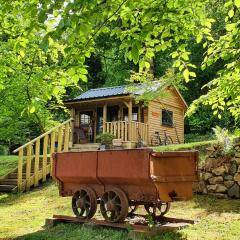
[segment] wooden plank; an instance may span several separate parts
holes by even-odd
[[[34,186],[37,187],[39,183],[39,178],[38,174],[39,168],[39,164],[40,148],[40,140],[39,138],[36,142],[35,149],[35,157],[34,172]]]
[[[50,154],[50,165],[51,167],[50,174],[52,177],[52,170],[53,160],[52,155],[55,151],[55,139],[56,135],[54,130],[51,134],[51,139]]]
[[[70,130],[69,123],[66,123],[65,127],[64,142],[64,152],[68,152],[69,146],[69,132]]]
[[[20,149],[18,155],[18,190],[19,192],[23,191],[23,185],[22,176],[23,160],[23,149]]]
[[[63,138],[62,131],[62,127],[59,127],[58,132],[58,143],[57,152],[61,152],[62,150],[62,144]]]
[[[46,176],[47,172],[46,174],[47,160],[47,156],[48,140],[48,136],[47,134],[44,138],[43,147],[43,156],[42,169],[43,173],[42,177],[42,181],[45,182],[46,180]]]
[[[30,189],[31,183],[31,178],[30,180],[31,174],[31,163],[32,157],[31,159],[32,149],[32,145],[28,145],[27,147],[27,151],[26,166],[26,190],[28,191]]]

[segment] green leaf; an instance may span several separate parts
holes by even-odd
[[[240,0],[235,0],[234,2],[236,7],[239,8],[240,8]]]
[[[196,77],[196,73],[194,72],[189,72],[189,75],[193,77]]]
[[[82,81],[87,82],[88,79],[86,75],[80,74],[79,73],[79,77]]]
[[[81,68],[77,70],[80,72],[80,73],[85,75],[89,73],[88,72],[85,68]]]
[[[33,106],[30,108],[30,112],[31,114],[35,112],[36,109],[35,106]]]
[[[234,10],[232,9],[228,12],[228,15],[231,19],[234,15]]]
[[[134,63],[137,64],[139,59],[139,51],[136,45],[133,45],[131,52],[131,55]]]
[[[186,82],[189,82],[190,78],[189,80],[189,71],[187,67],[183,72],[183,75]]]

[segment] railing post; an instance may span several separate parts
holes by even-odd
[[[57,152],[61,152],[62,150],[62,138],[63,140],[62,131],[62,126],[60,126],[58,130],[58,145]]]
[[[129,123],[128,130],[128,140],[131,141],[132,141],[132,131],[131,133],[132,129],[132,100],[129,101],[128,110],[128,125]]]
[[[107,132],[106,131],[106,127],[107,117],[107,104],[104,104],[103,109],[103,133]]]
[[[72,147],[73,145],[74,131],[74,120],[71,120],[70,125],[70,131],[72,132],[70,132],[69,147]]]
[[[39,138],[36,142],[35,149],[35,158],[34,173],[34,185],[35,187],[38,186],[39,182],[39,164],[40,148],[40,140]]]
[[[31,157],[32,153],[32,144],[29,144],[27,147],[27,151],[26,166],[26,190],[28,191],[30,189],[31,183],[31,167],[32,155]]]
[[[46,172],[47,168],[47,156],[48,140],[48,135],[46,135],[44,136],[43,151],[42,169],[43,177],[42,181],[45,182],[46,180],[47,170]]]
[[[23,189],[22,185],[23,185],[22,175],[23,161],[23,149],[20,149],[18,155],[18,180],[17,178],[18,186],[18,190],[20,193]]]
[[[65,129],[64,140],[64,152],[67,152],[69,148],[69,132],[70,130],[69,123],[66,123],[65,127],[64,131]]]
[[[50,155],[50,174],[52,177],[52,170],[53,160],[52,155],[55,151],[55,135],[56,137],[55,132],[54,130],[51,134],[51,140],[50,153],[51,157]]]

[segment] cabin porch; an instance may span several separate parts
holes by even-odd
[[[131,147],[134,147],[138,141],[142,140],[146,146],[148,143],[148,135],[147,112],[147,108],[141,103],[137,103],[131,98],[122,97],[114,98],[102,100],[94,100],[85,102],[85,101],[67,104],[66,105],[71,111],[71,116],[74,121],[72,132],[73,144],[82,144],[97,143],[97,135],[103,133],[110,133],[114,135],[116,139],[121,139],[124,144],[130,144]]]

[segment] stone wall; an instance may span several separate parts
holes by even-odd
[[[240,198],[240,147],[235,145],[235,152],[233,156],[220,156],[213,148],[209,148],[208,155],[204,165],[200,169],[200,183],[196,186],[195,191],[199,193],[211,195],[220,198]]]

